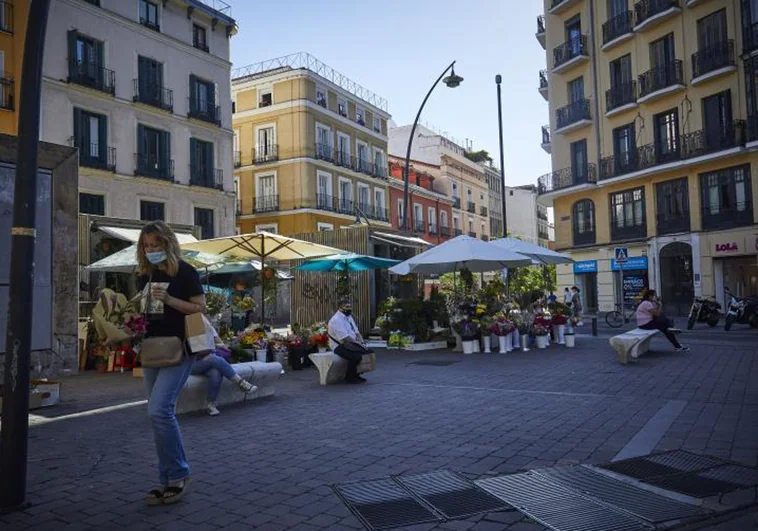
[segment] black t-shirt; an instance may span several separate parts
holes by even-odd
[[[175,298],[188,302],[192,296],[202,295],[204,291],[197,271],[184,261],[180,261],[176,277],[170,277],[166,272],[157,269],[153,272],[152,277],[152,282],[169,282],[168,294]],[[148,320],[146,337],[178,337],[183,340],[185,339],[185,314],[167,305],[164,305],[164,314],[160,316],[147,315]],[[143,275],[138,278],[141,291],[151,278]]]

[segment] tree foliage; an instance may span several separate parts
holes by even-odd
[[[473,162],[477,163],[484,162],[492,162],[493,160],[487,150],[482,149],[478,151],[465,152],[464,154],[467,158]]]

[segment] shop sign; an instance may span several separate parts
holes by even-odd
[[[573,271],[575,274],[588,273],[596,273],[598,270],[598,265],[596,260],[587,260],[583,261],[574,262],[573,267]]]
[[[741,253],[740,245],[738,241],[734,240],[735,241],[723,242],[719,242],[715,243],[715,249],[714,254],[737,254]]]
[[[627,307],[633,307],[636,301],[636,299],[647,286],[648,281],[646,272],[644,273],[625,275],[623,281],[623,286],[624,302]]]
[[[628,257],[627,261],[622,264],[620,264],[614,259],[611,260],[611,271],[618,271],[623,269],[623,271],[638,270],[648,270],[648,260],[646,256],[640,256],[638,257]]]

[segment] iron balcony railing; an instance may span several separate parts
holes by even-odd
[[[476,238],[477,236],[476,232],[470,231],[468,232],[468,236],[473,237],[471,238]]]
[[[13,79],[7,76],[0,77],[0,108],[8,110],[14,110],[15,108],[14,92],[15,84]]]
[[[201,166],[194,166],[190,165],[190,185],[195,186],[223,190],[223,169],[206,168]]]
[[[445,237],[449,237],[450,235],[450,227],[445,225],[441,225],[440,228],[440,236]]]
[[[389,214],[387,209],[383,207],[379,206],[375,206],[371,207],[366,207],[369,209],[363,213],[368,217],[376,220],[385,222],[389,221]]]
[[[681,60],[675,60],[653,68],[644,73],[639,76],[639,97],[642,98],[662,89],[672,86],[684,83],[683,72],[683,65]]]
[[[752,199],[747,198],[743,201],[734,201],[730,204],[725,204],[719,205],[718,209],[712,208],[707,199],[708,198],[701,199],[702,207],[702,228],[705,230],[713,230],[730,228],[751,225],[753,222],[753,208]]]
[[[331,147],[330,145],[317,143],[315,146],[315,158],[329,162],[341,167],[347,168],[368,175],[379,178],[383,178],[387,177],[387,169],[385,165],[376,164],[364,159],[358,158],[347,153]]]
[[[588,245],[595,244],[596,240],[596,235],[595,230],[586,230],[582,232],[578,232],[575,228],[572,232],[573,232],[573,243],[575,246],[584,245]]]
[[[278,161],[278,144],[270,144],[268,145],[259,145],[253,149],[252,159],[255,164],[260,164]]]
[[[425,225],[424,221],[416,220],[415,219],[414,226],[414,231],[417,233],[424,233],[425,231]]]
[[[715,127],[703,129],[682,135],[681,140],[681,158],[687,159],[733,148],[744,145],[746,141],[746,122],[743,120],[731,120],[733,121]]]
[[[480,209],[480,215],[486,217],[488,214],[488,208],[485,206],[481,206]]]
[[[316,208],[322,210],[333,212],[337,212],[337,198],[330,195],[321,193],[316,193]]]
[[[221,116],[220,107],[213,102],[207,101],[202,101],[197,98],[188,98],[188,117],[204,121],[221,126]]]
[[[431,235],[437,235],[437,225],[433,223],[430,223],[428,226],[428,234]]]
[[[684,212],[675,214],[673,213],[658,212],[656,217],[657,225],[657,231],[658,235],[670,234],[680,232],[690,232],[690,213],[688,209]]]
[[[722,68],[736,65],[735,60],[734,41],[730,39],[697,51],[692,56],[692,63],[693,79],[708,73]]]
[[[634,79],[630,81],[613,86],[606,91],[606,111],[611,111],[625,105],[635,103],[637,99],[637,83]]]
[[[174,177],[174,161],[165,159],[159,155],[134,153],[135,163],[135,175],[173,181]]]
[[[541,90],[549,88],[548,87],[548,80],[547,71],[542,69],[539,73],[539,87]]]
[[[752,114],[748,116],[747,123],[747,141],[752,142],[758,140],[758,114]]]
[[[594,163],[590,163],[580,169],[566,168],[541,176],[538,180],[538,193],[543,194],[584,184],[593,184],[597,183],[597,171]]]
[[[241,153],[240,151],[234,151],[233,155],[233,159],[234,167],[238,168],[242,166]]]
[[[634,5],[635,19],[635,25],[639,25],[651,18],[672,8],[679,6],[679,0],[640,0]]]
[[[468,201],[467,204],[467,211],[470,213],[475,213],[476,211],[476,206],[474,202],[470,201]]]
[[[588,55],[587,40],[587,35],[578,35],[553,49],[554,66],[552,67],[557,68],[577,57]]]
[[[551,142],[551,137],[550,130],[549,126],[542,126],[542,144],[550,144]]]
[[[462,230],[459,228],[455,228],[454,231],[454,236],[456,237],[462,235]]]
[[[461,201],[460,197],[453,197],[453,208],[460,209],[461,207]]]
[[[541,15],[537,17],[537,34],[542,34],[546,32],[545,17],[544,15]]]
[[[274,212],[279,211],[279,195],[266,195],[264,196],[256,196],[254,199],[254,213],[259,213]]]
[[[111,172],[115,172],[116,164],[116,147],[102,146],[97,143],[92,143],[84,145],[73,136],[69,138],[68,143],[70,146],[78,148],[79,154],[79,162],[80,166],[103,170]]]
[[[482,234],[481,236],[481,240],[485,241],[489,241],[489,236],[485,234]]]
[[[197,34],[193,34],[193,47],[197,49],[199,49],[205,52],[209,52],[209,47],[207,43],[207,39],[200,39]]]
[[[354,214],[355,210],[353,201],[351,199],[343,198],[339,198],[337,202],[337,212],[350,215]]]
[[[371,164],[368,160],[361,158],[356,158],[355,167],[356,171],[371,174]]]
[[[173,91],[160,85],[135,78],[134,81],[134,96],[133,101],[153,106],[173,113]]]
[[[5,1],[0,1],[0,31],[6,32],[12,34],[14,31],[14,22],[13,3]]]
[[[584,120],[591,120],[590,101],[589,99],[581,99],[556,110],[556,125],[557,129],[561,129]]]
[[[69,83],[73,83],[91,88],[108,94],[115,95],[115,72],[93,63],[78,61],[71,61],[69,64],[69,72],[67,80]]]
[[[160,32],[160,24],[143,17],[140,17],[140,24],[153,30],[156,31]]]
[[[537,213],[537,217],[538,219],[547,220],[548,218],[547,214],[543,212],[538,210]]]
[[[602,26],[603,44],[607,44],[617,38],[632,32],[633,24],[633,11],[626,11],[606,21]]]

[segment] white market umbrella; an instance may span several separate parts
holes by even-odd
[[[484,272],[532,265],[532,259],[513,251],[492,246],[482,240],[465,235],[461,235],[426,251],[407,260],[389,269],[392,273],[403,275],[411,273],[421,273],[442,274],[459,270],[465,268],[472,272]]]
[[[536,261],[541,265],[550,265],[572,263],[573,261],[569,256],[535,244],[527,242],[514,238],[503,238],[490,241],[488,245],[499,248],[510,250],[531,258]]]
[[[106,272],[129,273],[134,272],[137,266],[136,245],[132,245],[108,256],[86,267],[85,270],[89,272]],[[195,252],[182,252],[182,258],[197,269],[208,269],[226,260],[221,256]]]

